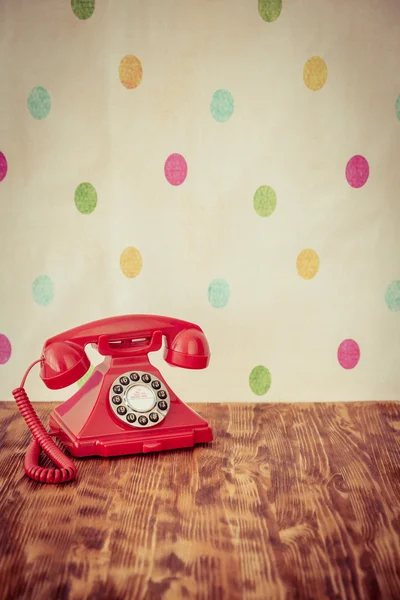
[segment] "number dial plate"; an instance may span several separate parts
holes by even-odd
[[[168,392],[162,381],[158,379],[149,373],[141,371],[131,371],[120,375],[114,380],[110,388],[109,395],[109,404],[111,409],[117,418],[129,426],[141,429],[155,426],[161,422],[168,413],[170,406],[170,400]],[[126,412],[122,414],[124,407]]]

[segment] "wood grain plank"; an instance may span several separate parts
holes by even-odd
[[[359,495],[356,505],[361,509],[366,506],[367,514],[363,521],[367,540],[361,559],[367,573],[366,580],[371,580],[379,592],[376,597],[389,598],[400,598],[400,546],[399,542],[400,504],[400,414],[395,405],[386,404],[378,414],[369,404],[363,412],[357,407],[349,407],[349,419],[361,436],[363,447],[368,449],[369,462],[363,467],[368,470],[368,477],[371,482],[368,494],[358,484],[357,488]],[[383,443],[387,435],[394,443]],[[371,578],[370,572],[374,572],[374,579]]]
[[[216,439],[211,445],[151,455],[77,460],[78,479],[68,485],[44,486],[28,480],[23,473],[23,457],[31,437],[13,403],[0,403],[0,525],[0,599],[147,599],[278,599],[399,599],[400,593],[400,407],[399,403],[305,404],[207,404],[194,406],[212,425]],[[38,413],[46,423],[53,404],[38,404]]]

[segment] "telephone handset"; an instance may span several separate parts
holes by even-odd
[[[185,321],[156,315],[126,315],[92,322],[69,330],[47,340],[43,347],[42,356],[29,367],[19,387],[13,391],[13,396],[34,438],[25,457],[25,473],[34,480],[46,483],[68,482],[74,479],[76,472],[75,464],[55,443],[52,437],[56,436],[74,457],[99,456],[105,457],[167,450],[192,446],[212,441],[212,432],[207,422],[178,398],[167,384],[158,370],[149,362],[148,353],[159,350],[165,337],[164,359],[171,365],[189,369],[204,369],[209,365],[210,353],[207,339],[199,326]],[[90,343],[104,358],[80,390],[53,411],[50,417],[50,432],[46,431],[36,414],[24,388],[26,378],[33,365],[40,363],[40,377],[48,388],[54,390],[63,388],[77,382],[88,370],[91,365],[84,348]],[[58,468],[45,468],[38,465],[41,448]]]

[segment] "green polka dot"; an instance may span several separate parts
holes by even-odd
[[[249,378],[249,383],[250,387],[254,394],[259,395],[263,395],[267,393],[271,386],[271,375],[269,371],[266,367],[262,366],[256,366],[251,372]]]
[[[390,310],[395,312],[400,311],[400,280],[393,280],[388,286],[385,295],[385,300],[387,305]]]
[[[282,7],[282,0],[258,0],[258,10],[261,17],[264,21],[268,22],[272,22],[278,19],[281,13]]]
[[[208,291],[208,299],[211,305],[215,308],[223,308],[228,304],[230,296],[230,288],[228,283],[223,279],[215,279],[209,284]]]
[[[49,93],[44,87],[40,86],[36,86],[30,91],[27,102],[28,108],[30,113],[32,117],[38,120],[41,120],[47,117],[50,111],[51,107],[51,98]]]
[[[81,379],[79,379],[77,383],[80,389],[85,383],[86,383],[93,373],[94,371],[94,366],[92,365],[90,365],[89,369]]]
[[[34,300],[37,304],[42,306],[46,306],[50,304],[54,297],[54,285],[50,277],[46,275],[39,275],[34,281],[32,285],[32,292]]]
[[[400,93],[399,96],[397,98],[395,105],[395,109],[397,117],[400,121]]]
[[[89,183],[84,182],[77,187],[75,191],[75,204],[79,212],[83,214],[89,214],[95,210],[97,203],[97,193],[93,185]]]
[[[272,215],[275,210],[277,202],[275,191],[270,187],[265,185],[258,188],[254,195],[254,208],[257,214],[262,217],[268,217]]]
[[[222,123],[228,121],[232,115],[234,110],[234,101],[232,96],[230,92],[224,89],[218,89],[214,94],[211,103],[210,107],[211,113],[215,120]]]
[[[94,11],[95,7],[95,0],[71,0],[71,6],[73,11],[75,15],[78,19],[83,20],[89,19],[92,15]]]

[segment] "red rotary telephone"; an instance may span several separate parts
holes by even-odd
[[[129,315],[95,321],[69,330],[47,340],[44,345],[41,358],[29,367],[20,386],[13,391],[14,398],[34,438],[27,452],[24,466],[26,474],[37,482],[52,483],[71,481],[76,476],[76,467],[51,438],[56,435],[74,457],[100,456],[104,457],[176,449],[212,441],[212,432],[207,422],[180,400],[169,387],[157,369],[149,362],[148,353],[159,350],[165,337],[164,359],[171,365],[189,369],[204,369],[209,365],[210,353],[208,343],[202,330],[197,325],[181,320],[154,315]],[[50,433],[46,431],[36,414],[24,389],[26,377],[34,364],[41,363],[40,376],[47,387],[53,390],[63,388],[77,382],[88,370],[91,365],[84,348],[91,343],[105,358],[78,392],[54,410],[50,417]],[[42,468],[38,463],[41,448],[59,468]]]

